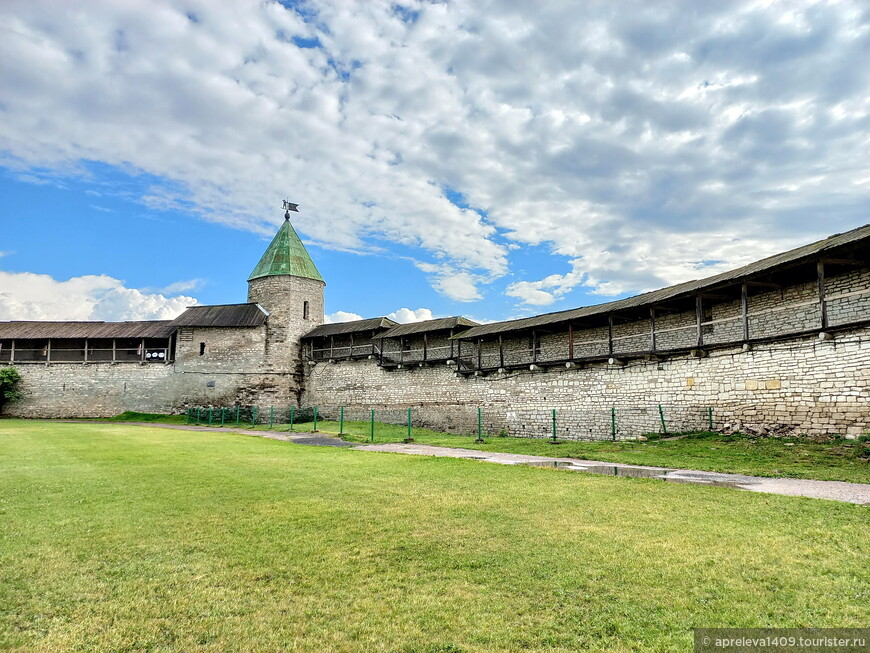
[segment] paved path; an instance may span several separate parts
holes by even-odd
[[[532,465],[608,475],[655,478],[670,482],[691,483],[735,488],[758,492],[834,500],[870,506],[870,484],[785,478],[773,478],[659,467],[653,467],[596,461],[494,452],[418,444],[393,443],[389,444],[355,445],[331,435],[222,428],[223,432],[241,433],[304,445],[346,447],[358,450],[468,459],[507,465]],[[190,425],[175,425],[139,422],[114,422],[118,424],[136,425],[185,430],[214,432],[216,428]],[[104,424],[112,422],[94,422]]]

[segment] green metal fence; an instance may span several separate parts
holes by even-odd
[[[307,432],[323,432],[349,435],[374,441],[386,438],[390,441],[414,441],[416,432],[434,436],[439,432],[473,436],[479,441],[487,437],[508,436],[556,440],[620,440],[635,439],[642,435],[655,434],[664,437],[683,432],[714,430],[716,426],[716,411],[711,406],[672,406],[655,404],[637,407],[612,407],[593,410],[568,407],[531,410],[513,410],[476,406],[386,408],[382,407],[316,406],[212,406],[187,408],[187,424]]]

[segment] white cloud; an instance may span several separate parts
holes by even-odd
[[[420,308],[413,310],[403,307],[385,316],[399,323],[407,323],[424,321],[433,319],[433,315],[431,310],[426,308]]]
[[[426,308],[420,308],[413,310],[406,308],[401,308],[385,316],[397,322],[402,323],[416,322],[433,319],[433,315],[431,310]],[[324,316],[324,323],[327,324],[345,322],[364,319],[361,315],[355,313],[343,311],[338,311]]]
[[[4,36],[0,40],[3,165],[40,184],[54,171],[82,173],[82,161],[95,161],[158,177],[143,202],[200,213],[207,219],[271,234],[264,220],[293,179],[293,199],[303,207],[296,224],[311,240],[334,247],[371,250],[384,244],[411,248],[437,291],[456,301],[478,301],[484,285],[508,273],[515,246],[543,244],[569,261],[570,269],[547,269],[510,285],[510,295],[541,307],[581,285],[600,293],[644,290],[740,263],[781,243],[796,244],[865,223],[869,198],[866,130],[870,106],[870,82],[860,64],[866,57],[867,15],[861,2],[791,2],[787,21],[778,3],[699,3],[676,0],[621,7],[620,3],[417,3],[417,19],[405,21],[390,3],[310,2],[311,22],[276,2],[224,3],[190,0],[182,7],[169,0],[56,4],[49,13],[40,3],[11,0],[0,4]],[[485,215],[450,203],[448,188]],[[292,38],[317,39],[322,47],[298,48]]]
[[[178,281],[161,288],[158,292],[165,295],[172,295],[184,292],[189,292],[194,291],[202,287],[205,282],[204,279],[196,278],[190,280],[182,281]]]
[[[326,324],[339,323],[364,319],[361,315],[354,313],[342,311],[337,311],[333,313],[324,315],[324,323]]]
[[[28,273],[12,273],[0,271],[0,320],[99,320],[112,321],[173,319],[188,307],[198,303],[195,298],[187,296],[168,297],[158,293],[145,293],[139,290],[125,287],[122,281],[103,275],[87,275],[59,281],[47,275]]]

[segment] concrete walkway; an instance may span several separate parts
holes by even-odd
[[[343,447],[362,451],[395,453],[466,459],[508,465],[529,465],[616,476],[654,478],[669,482],[690,483],[734,488],[765,493],[833,500],[870,506],[870,484],[864,484],[836,481],[823,481],[789,478],[774,478],[660,467],[653,467],[596,461],[495,452],[417,444],[392,443],[388,444],[354,445],[334,436],[309,433],[271,432],[230,428],[222,428],[221,431],[246,434],[303,445]],[[195,431],[216,432],[214,427],[160,424],[140,422],[115,422],[122,424]]]

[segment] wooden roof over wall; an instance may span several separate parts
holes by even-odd
[[[97,321],[20,321],[0,322],[0,339],[43,339],[54,338],[58,339],[109,338],[167,338],[176,330],[171,321],[158,321],[101,322]]]
[[[268,313],[256,303],[246,303],[242,304],[236,304],[205,306],[191,306],[171,323],[175,328],[193,327],[220,327],[224,328],[245,327],[253,327],[260,326],[265,323]]]

